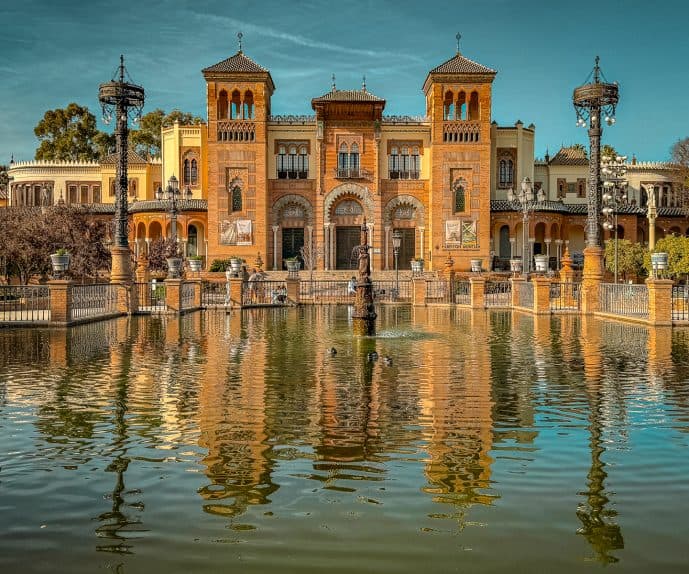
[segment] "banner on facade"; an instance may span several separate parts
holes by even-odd
[[[229,221],[225,220],[220,222],[220,244],[225,245],[252,245],[252,224],[251,220],[241,220]]]
[[[477,231],[477,222],[474,220],[448,220],[445,224],[446,229],[445,240],[446,247],[453,248],[478,248]]]

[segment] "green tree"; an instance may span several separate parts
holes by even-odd
[[[94,140],[99,132],[96,123],[96,118],[87,108],[71,102],[66,108],[46,111],[43,118],[34,128],[34,132],[40,142],[35,154],[36,160],[81,161],[92,161],[98,159],[98,151]]]
[[[162,128],[171,126],[177,121],[181,125],[195,125],[203,122],[203,119],[188,112],[183,112],[176,109],[167,114],[162,109],[156,109],[142,116],[139,129],[130,131],[130,147],[138,154],[143,157],[148,159],[155,156],[159,156],[161,152],[161,132]]]
[[[689,279],[689,237],[674,235],[670,235],[658,240],[655,245],[654,252],[664,252],[668,253],[668,269],[667,274],[672,278],[679,279],[682,277]],[[647,271],[651,271],[650,253],[647,253],[644,259],[644,264]]]
[[[619,155],[615,148],[610,144],[606,144],[601,147],[601,157],[609,156],[610,157],[615,158]]]
[[[677,187],[676,191],[680,194],[681,203],[684,208],[685,213],[689,212],[689,137],[676,141],[671,150],[671,161],[678,167],[677,179],[676,183]]]
[[[646,269],[644,265],[645,257],[647,250],[639,243],[632,242],[625,239],[617,239],[618,248],[617,265],[618,272],[626,282],[628,276],[634,275],[638,277],[645,275]],[[608,271],[614,273],[614,262],[615,240],[612,239],[605,242],[605,264]]]

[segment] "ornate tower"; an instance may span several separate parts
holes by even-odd
[[[426,108],[431,124],[432,157],[431,162],[431,181],[429,197],[430,217],[430,243],[424,258],[432,260],[432,269],[441,268],[450,252],[460,270],[470,270],[470,259],[480,258],[484,260],[484,268],[488,267],[490,252],[491,101],[492,85],[496,72],[463,56],[459,51],[459,43],[456,55],[430,71],[423,86],[426,99]]]
[[[259,251],[265,255],[268,251],[267,230],[268,207],[266,159],[267,149],[267,121],[270,114],[270,99],[275,88],[270,72],[243,54],[239,33],[239,50],[235,55],[202,70],[207,85],[208,196],[208,254],[210,260],[236,254],[246,259],[255,257]]]

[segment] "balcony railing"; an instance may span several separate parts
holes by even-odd
[[[308,179],[308,170],[284,170],[277,168],[277,179]]]
[[[420,171],[408,171],[390,170],[389,173],[389,178],[392,179],[408,180],[409,179],[420,179]]]
[[[364,179],[368,180],[372,179],[372,175],[370,171],[362,168],[335,168],[335,177],[338,179]]]

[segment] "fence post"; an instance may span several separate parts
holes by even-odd
[[[289,302],[296,305],[300,304],[300,278],[292,278],[288,277],[286,280],[287,297]]]
[[[189,281],[194,284],[194,290],[193,309],[202,309],[202,300],[203,282],[200,278],[196,278]]]
[[[649,323],[656,326],[672,325],[672,291],[673,281],[668,279],[659,279],[647,278],[646,283],[648,291],[648,301]]]
[[[240,277],[234,277],[230,279],[230,299],[229,303],[230,307],[237,308],[242,308],[242,297],[243,279]]]
[[[50,312],[51,310],[50,322],[56,324],[65,325],[71,323],[72,303],[72,283],[70,280],[58,279],[48,281],[48,285],[50,292]]]
[[[516,276],[511,278],[510,277],[511,289],[511,307],[515,308],[520,306],[520,299],[521,285],[526,284],[526,278],[522,276]]]
[[[166,288],[166,305],[168,310],[175,313],[180,313],[182,309],[181,301],[182,283],[182,279],[165,279],[164,283]]]
[[[482,277],[470,277],[470,300],[471,308],[476,309],[481,309],[485,308],[485,288],[486,280]]]
[[[426,302],[426,282],[425,278],[421,277],[413,277],[412,282],[412,304],[415,306],[425,306]]]
[[[536,314],[550,314],[550,296],[551,282],[550,278],[543,276],[536,276],[531,280],[534,287],[533,312]]]
[[[117,312],[123,314],[131,314],[138,311],[138,303],[137,290],[133,284],[129,283],[111,283],[117,290]]]
[[[603,251],[601,247],[586,247],[584,250],[584,263],[583,278],[581,288],[581,309],[583,314],[591,314],[600,310],[600,287],[603,277]]]

